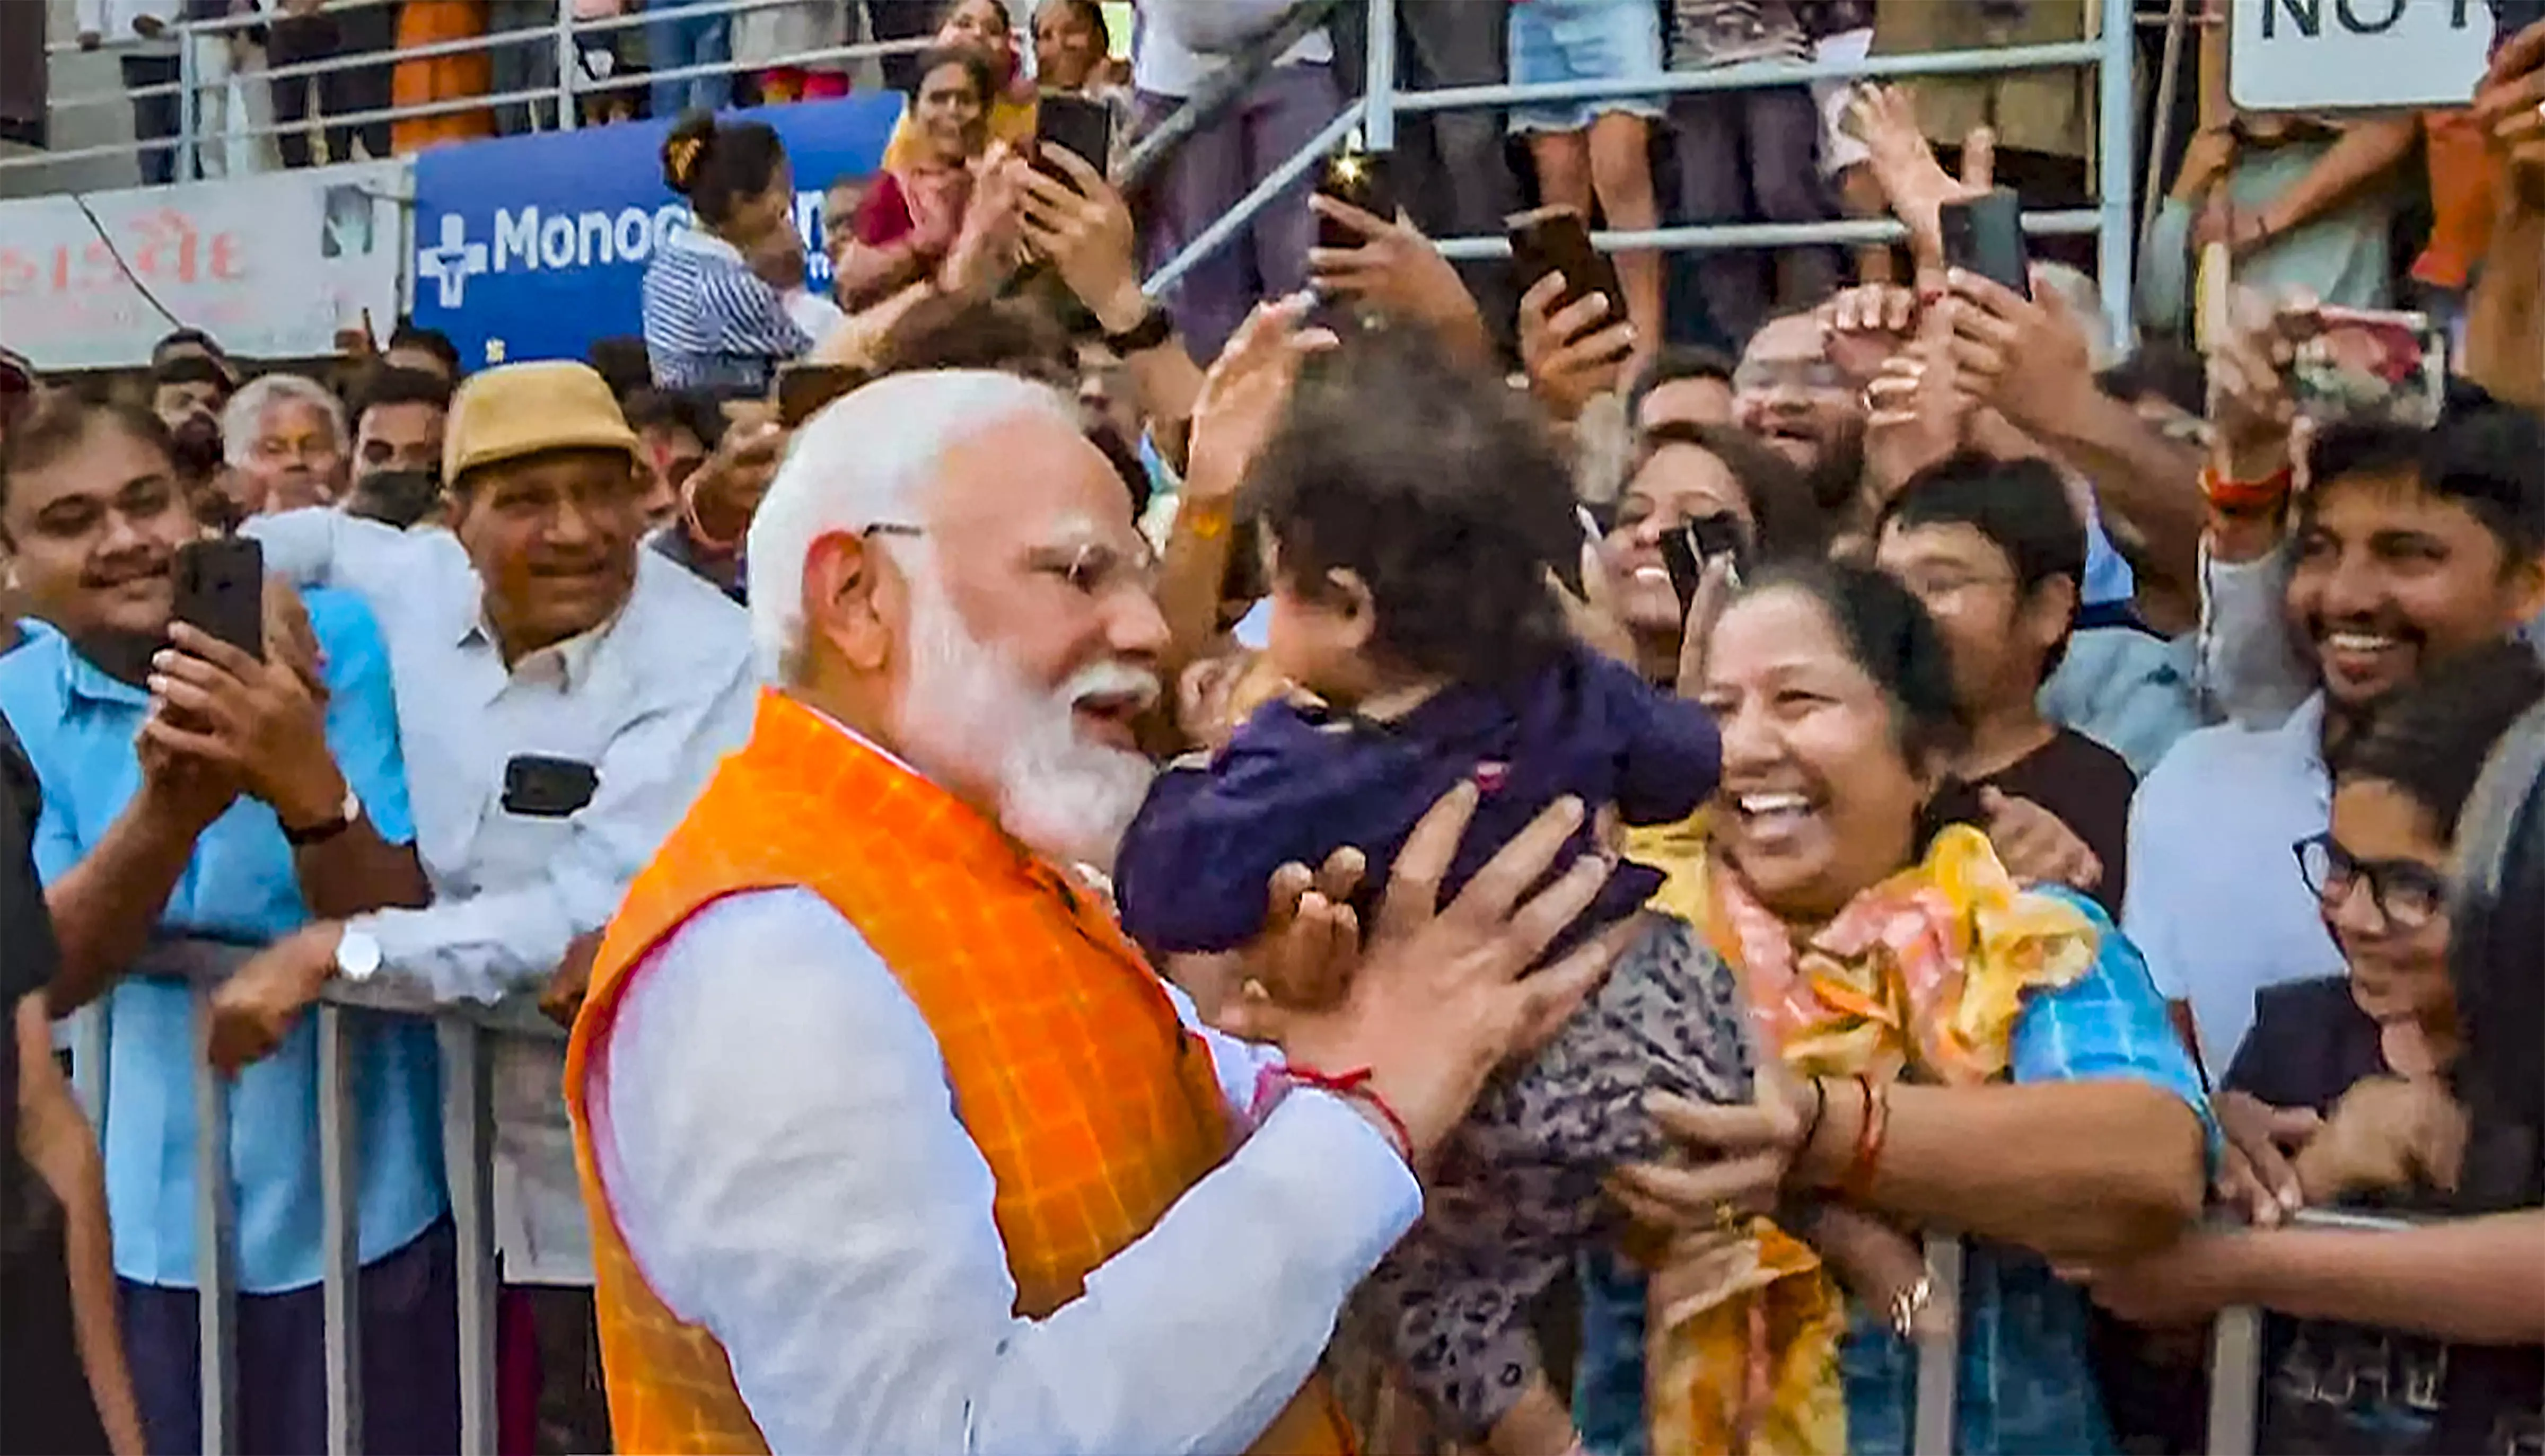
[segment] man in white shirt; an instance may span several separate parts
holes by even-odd
[[[301,510],[253,522],[271,570],[305,584],[347,587],[369,601],[387,639],[417,832],[434,904],[311,927],[242,968],[260,1015],[285,1026],[332,976],[400,976],[442,1000],[489,1002],[540,986],[566,958],[571,941],[598,930],[727,749],[746,734],[754,680],[744,612],[712,588],[641,545],[645,484],[636,439],[600,376],[583,364],[534,363],[474,374],[454,397],[444,445],[450,531],[405,532],[339,513]],[[493,1050],[496,1234],[507,1283],[536,1290],[542,1342],[586,1343],[588,1332],[591,1254],[560,1095],[561,1052],[553,1043],[501,1039]],[[587,1450],[608,1437],[598,1390],[590,1390],[564,1438]],[[588,1385],[582,1364],[549,1375]]]
[[[175,28],[180,19],[180,0],[79,0],[76,9],[77,40],[82,49],[93,50],[111,42],[119,48],[119,64],[124,88],[131,96],[132,125],[142,186],[168,185],[176,176],[176,140],[182,123],[178,87],[181,77]]]
[[[1179,1024],[1190,1009],[1148,970],[1070,863],[1106,863],[1151,773],[1130,725],[1155,699],[1166,632],[1120,480],[1059,392],[1005,373],[942,371],[894,374],[834,404],[800,433],[751,528],[755,643],[782,684],[614,919],[577,1024],[567,1078],[596,1234],[602,1333],[619,1450],[1098,1452],[1343,1450],[1347,1437],[1313,1371],[1346,1296],[1421,1212],[1415,1168],[1459,1120],[1491,1068],[1562,1017],[1604,967],[1602,946],[1520,978],[1606,868],[1585,861],[1515,915],[1510,908],[1555,859],[1580,805],[1551,809],[1436,918],[1418,886],[1437,886],[1474,794],[1463,789],[1418,831],[1342,1005],[1279,1025],[1288,1061]],[[1338,928],[1328,901],[1303,895],[1279,944],[1295,950]]]

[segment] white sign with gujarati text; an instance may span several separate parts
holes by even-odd
[[[2238,108],[2253,111],[2355,111],[2458,106],[2467,103],[2484,71],[2496,23],[2487,0],[2231,0],[2230,94]]]
[[[128,367],[148,363],[155,341],[180,325],[203,329],[242,359],[291,359],[331,355],[337,329],[359,324],[366,309],[382,335],[398,316],[401,199],[411,195],[404,162],[389,160],[271,173],[237,179],[0,202],[0,342],[28,357],[41,370]]]

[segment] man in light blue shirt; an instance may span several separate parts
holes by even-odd
[[[316,593],[306,605],[314,654],[278,601],[265,612],[263,660],[172,620],[177,549],[201,535],[154,418],[56,397],[13,430],[0,460],[0,525],[31,607],[51,623],[0,662],[0,708],[18,726],[44,792],[35,849],[64,951],[49,997],[56,1015],[103,995],[110,1033],[103,1142],[125,1336],[151,1449],[200,1449],[197,1319],[196,1070],[202,1041],[186,982],[134,972],[169,961],[178,940],[218,964],[287,935],[310,919],[422,900],[384,649],[369,613],[351,598]],[[428,1023],[361,1018],[351,1030],[365,1390],[365,1446],[373,1451],[449,1451],[456,1442],[455,1274],[441,1161],[436,1044]],[[281,1024],[279,1053],[233,1084],[228,1163],[236,1199],[241,1442],[249,1450],[318,1450],[326,1441],[316,1034],[307,1017]]]

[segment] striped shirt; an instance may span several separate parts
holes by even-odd
[[[649,263],[641,287],[643,331],[654,383],[663,389],[764,389],[778,365],[802,356],[815,342],[791,316],[783,293],[753,273],[737,248],[699,228],[674,231]]]

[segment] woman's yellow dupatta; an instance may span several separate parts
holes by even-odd
[[[1664,869],[1667,878],[1650,905],[1697,927],[1740,978],[1761,1035],[1799,1074],[1976,1085],[2005,1072],[2013,1022],[2026,991],[2070,984],[2093,965],[2098,939],[2092,922],[2072,905],[2016,887],[1979,832],[1956,825],[1936,835],[1924,861],[1871,888],[1801,946],[1732,872],[1709,859],[1702,814],[1683,824],[1630,833],[1627,856]],[[1843,1456],[1847,1436],[1836,1356],[1847,1319],[1843,1294],[1815,1252],[1762,1217],[1740,1242],[1693,1256],[1649,1258],[1646,1392],[1653,1456]]]

